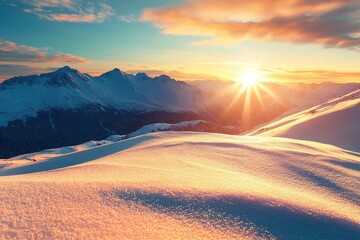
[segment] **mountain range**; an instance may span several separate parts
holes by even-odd
[[[64,67],[53,72],[45,74],[11,78],[0,84],[0,157],[7,157],[31,151],[47,148],[79,143],[93,139],[100,139],[116,133],[129,133],[147,124],[159,122],[175,122],[209,117],[199,98],[206,93],[184,82],[176,81],[164,75],[152,79],[142,72],[136,75],[127,74],[117,69],[112,70],[97,77],[93,77],[68,67]]]
[[[201,120],[225,126],[233,126],[241,132],[294,111],[319,104],[334,97],[338,97],[358,88],[360,84],[345,84],[327,83],[316,85],[266,83],[266,89],[259,89],[258,94],[239,94],[241,86],[232,82],[220,82],[198,81],[190,82],[178,81],[166,75],[161,75],[157,77],[150,77],[144,73],[128,74],[116,68],[99,76],[92,76],[66,66],[53,72],[37,75],[14,77],[0,83],[0,158],[7,158],[22,154],[50,148],[79,144],[91,140],[99,140],[115,134],[128,134],[146,125],[156,123],[176,123],[184,121]],[[251,100],[251,109],[245,105]]]

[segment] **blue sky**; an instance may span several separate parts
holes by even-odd
[[[50,47],[57,51],[70,53],[89,58],[95,58],[107,60],[117,60],[122,59],[131,61],[140,57],[133,54],[150,51],[161,51],[165,49],[170,48],[179,43],[176,37],[171,41],[162,40],[170,37],[169,36],[161,35],[156,28],[149,27],[150,23],[136,22],[128,23],[117,19],[118,16],[129,16],[133,15],[137,18],[143,8],[160,5],[167,1],[147,1],[143,0],[141,1],[117,1],[111,1],[112,7],[116,12],[117,16],[112,16],[100,23],[81,23],[50,21],[42,19],[33,14],[24,12],[22,7],[15,7],[11,5],[2,4],[0,8],[0,20],[1,38],[6,40],[10,40],[19,44],[40,47]]]
[[[320,0],[315,4],[309,4],[307,0],[300,0],[297,6],[290,5],[294,1],[263,0],[255,1],[251,4],[243,0],[238,1],[196,0],[182,1],[160,0],[85,1],[75,0],[20,0],[16,1],[0,0],[0,80],[13,76],[44,72],[65,65],[69,65],[82,71],[96,75],[116,67],[128,72],[144,71],[151,75],[166,73],[176,78],[185,80],[206,79],[233,80],[245,69],[256,68],[263,72],[270,80],[289,81],[358,81],[360,62],[360,22],[356,15],[360,5],[350,0],[345,4],[338,0]],[[315,15],[314,28],[302,20],[310,14]],[[275,6],[271,16],[266,10],[269,3]],[[333,25],[334,30],[323,25],[324,19]],[[297,30],[286,28],[289,21]],[[338,20],[340,15],[349,20]],[[240,7],[247,3],[246,11]]]

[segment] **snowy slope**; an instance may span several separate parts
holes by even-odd
[[[51,149],[48,149],[37,152],[24,154],[14,157],[10,158],[7,164],[15,163],[30,161],[42,161],[51,158],[60,156],[66,154],[73,153],[78,151],[82,151],[99,146],[116,142],[129,138],[136,137],[145,134],[154,132],[169,131],[187,131],[208,132],[217,132],[222,133],[237,134],[238,132],[236,128],[228,126],[222,127],[224,126],[217,125],[201,120],[196,120],[192,121],[187,121],[174,124],[164,123],[157,123],[144,126],[133,132],[126,135],[112,135],[103,140],[97,141],[93,140],[85,143],[73,146],[69,146]]]
[[[15,157],[11,158],[7,160],[8,164],[10,164],[14,162],[19,163],[19,162],[23,163],[26,161],[34,161],[34,162],[46,160],[50,158],[56,157],[67,154],[86,150],[103,145],[109,144],[112,143],[117,142],[126,138],[126,136],[124,135],[113,135],[103,140],[97,141],[93,140],[85,143],[73,146],[69,146],[51,149],[41,150],[43,151],[31,153],[19,155]]]
[[[27,238],[126,239],[360,239],[360,195],[359,174],[360,158],[358,154],[320,143],[278,138],[239,136],[203,133],[175,133],[163,132],[144,135],[39,162],[22,165],[14,164],[0,168],[0,217],[0,239],[16,238],[21,239]]]
[[[276,136],[307,140],[315,141],[332,144],[344,148],[356,151],[360,151],[360,89],[343,96],[292,115],[283,118],[261,127],[250,133],[249,135],[267,136]]]
[[[162,123],[157,123],[144,126],[141,128],[131,133],[126,135],[127,138],[141,135],[153,132],[166,131],[186,131],[207,132],[222,133],[233,134],[237,134],[238,132],[237,128],[230,126],[222,126],[205,121],[201,120],[196,120],[192,121],[186,121],[174,124]]]
[[[161,123],[157,123],[144,126],[137,130],[133,132],[126,135],[113,135],[103,140],[97,141],[93,140],[85,143],[73,146],[69,146],[51,149],[48,149],[37,152],[19,155],[15,157],[10,158],[6,163],[10,164],[14,162],[19,163],[19,162],[24,163],[24,161],[41,161],[67,154],[86,150],[103,145],[112,143],[117,142],[121,140],[138,136],[149,133],[163,131],[168,131],[173,128],[185,128],[191,126],[195,126],[200,123],[204,122],[206,121],[197,120],[191,121],[182,122],[175,124]]]
[[[158,123],[147,125],[141,128],[134,132],[127,135],[127,137],[133,137],[149,133],[163,131],[170,129],[174,127],[184,127],[197,125],[198,123],[205,122],[200,120],[196,120],[194,121],[188,121],[175,124],[162,123]]]

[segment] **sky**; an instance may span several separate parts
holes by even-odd
[[[146,72],[150,76],[165,74],[180,80],[234,80],[250,69],[256,69],[266,81],[297,81],[315,83],[326,81],[347,82],[360,82],[360,0],[159,0],[44,0],[0,0],[0,81],[15,76],[48,72],[66,65],[96,76],[117,67],[128,73]]]

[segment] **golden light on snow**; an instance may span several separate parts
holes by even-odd
[[[26,169],[16,164],[0,171],[0,176],[0,214],[6,221],[0,221],[0,239],[20,238],[67,238],[86,239],[90,238],[127,239],[273,239],[289,231],[283,224],[289,224],[294,232],[299,231],[305,235],[309,233],[319,235],[331,232],[331,226],[347,236],[356,233],[360,218],[360,210],[357,197],[359,193],[357,181],[358,177],[356,169],[343,167],[358,164],[359,158],[347,151],[328,145],[291,139],[224,135],[219,133],[154,133],[34,163],[30,162]],[[340,195],[336,189],[344,189]]]

